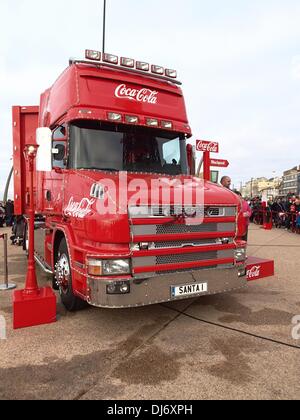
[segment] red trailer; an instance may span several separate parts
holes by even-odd
[[[192,149],[187,143],[192,134],[187,117],[184,98],[175,71],[124,58],[88,51],[85,60],[73,60],[51,88],[41,95],[40,107],[13,107],[15,207],[17,214],[26,216],[28,201],[28,179],[23,153],[24,145],[34,143],[36,130],[39,149],[35,182],[36,223],[35,236],[35,259],[46,272],[53,274],[53,286],[59,289],[62,301],[68,310],[76,310],[85,303],[98,307],[121,308],[147,305],[233,290],[247,285],[247,268],[246,243],[242,240],[247,226],[240,213],[241,207],[240,199],[232,192],[212,183],[195,177],[195,165]]]

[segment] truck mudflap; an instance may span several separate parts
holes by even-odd
[[[145,279],[133,279],[126,281],[113,281],[111,280],[88,278],[88,295],[87,300],[90,305],[103,308],[124,308],[139,307],[193,298],[202,296],[228,292],[245,287],[247,284],[246,267],[244,267],[244,276],[240,266],[226,269],[213,269],[171,274],[158,276]],[[125,294],[109,294],[108,289],[115,284],[118,288],[118,284],[127,284],[130,290]]]

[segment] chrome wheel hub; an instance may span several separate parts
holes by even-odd
[[[70,272],[71,274],[70,267],[68,258],[65,254],[61,254],[63,255],[60,255],[57,263],[55,267],[56,269],[56,280],[58,284],[60,291],[65,294],[67,293],[69,289],[70,279]]]

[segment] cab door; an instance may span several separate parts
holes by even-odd
[[[61,215],[64,198],[64,183],[65,171],[67,167],[68,130],[66,125],[62,125],[53,130],[52,141],[52,171],[46,174],[46,177],[44,187],[44,204],[45,212],[52,215]]]

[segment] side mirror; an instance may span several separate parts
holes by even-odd
[[[52,131],[48,128],[38,128],[36,132],[36,141],[39,146],[36,161],[36,170],[40,172],[48,172],[52,171]]]

